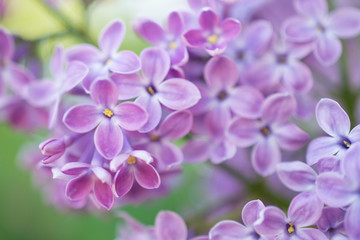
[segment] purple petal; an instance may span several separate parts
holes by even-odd
[[[335,34],[341,38],[349,38],[356,37],[360,32],[360,11],[357,9],[348,7],[346,8],[342,8],[335,11],[330,15],[330,26],[331,30],[335,32]]]
[[[329,157],[333,155],[339,151],[339,147],[335,139],[331,137],[320,137],[311,141],[307,149],[306,158],[307,164],[312,165],[316,163],[321,159],[325,157]]]
[[[6,60],[10,60],[12,57],[14,53],[14,42],[12,37],[4,28],[0,27],[0,61]]]
[[[343,207],[350,204],[355,200],[357,196],[349,182],[344,179],[341,175],[331,172],[327,172],[319,175],[317,179],[316,188],[318,197],[326,204],[332,207]]]
[[[227,18],[222,21],[220,27],[222,31],[222,37],[223,37],[227,40],[225,41],[230,41],[234,39],[237,35],[238,36],[242,28],[241,24],[238,20],[231,18]]]
[[[148,118],[148,114],[142,107],[135,103],[129,102],[125,102],[118,105],[114,108],[114,113],[117,121],[116,121],[120,126],[122,128],[126,130],[133,131],[138,130],[147,122]]]
[[[134,176],[132,172],[130,172],[130,168],[126,166],[126,164],[122,165],[116,174],[114,178],[114,185],[113,187],[116,194],[119,198],[123,196],[129,192],[133,185],[134,180]]]
[[[201,97],[200,92],[194,84],[189,81],[183,79],[177,78],[172,78],[174,79],[169,79],[161,83],[158,88],[158,98],[161,103],[168,108],[176,110],[180,110],[188,108],[194,105],[198,102]]]
[[[264,100],[262,93],[255,88],[248,86],[242,86],[235,89],[234,90],[231,95],[229,103],[232,111],[236,114],[242,117],[253,119],[256,119],[260,117],[261,113],[261,106]]]
[[[237,82],[239,77],[239,73],[235,62],[228,58],[220,56],[221,57],[214,57],[207,63],[205,67],[204,74],[205,80],[210,87],[215,90],[222,90],[234,86]]]
[[[249,230],[243,225],[237,222],[229,220],[225,220],[218,223],[212,228],[211,229],[209,233],[209,238],[212,240],[222,240],[220,239],[227,240],[231,240],[244,239],[249,232]]]
[[[73,47],[69,48],[66,53],[66,54],[68,61],[79,61],[84,63],[89,66],[95,62],[101,61],[101,54],[97,48],[89,44],[78,44]]]
[[[180,164],[183,160],[183,154],[181,150],[175,145],[170,142],[164,142],[160,145],[157,145],[157,149],[153,149],[154,153],[154,155],[158,160],[160,164],[163,168],[168,169],[172,167]]]
[[[263,119],[265,123],[269,124],[278,123],[282,123],[286,122],[295,111],[296,107],[296,101],[294,97],[287,93],[278,93],[270,96],[265,100],[263,105],[262,108],[262,119]]]
[[[243,207],[242,214],[242,218],[245,225],[249,227],[253,226],[256,221],[260,218],[260,213],[265,207],[263,203],[259,200],[254,200],[249,202]]]
[[[282,162],[277,165],[277,173],[279,178],[284,185],[288,188],[294,191],[303,192],[312,190],[315,186],[315,183],[317,176],[316,172],[308,165],[302,162],[298,161],[294,161],[292,162]]]
[[[255,223],[254,227],[257,232],[264,235],[275,235],[283,232],[286,226],[286,217],[284,213],[278,208],[277,207],[269,206],[264,209],[260,214],[260,219]]]
[[[253,150],[252,151],[252,164],[256,172],[263,176],[268,176],[274,173],[276,169],[276,165],[281,161],[281,155],[279,147],[276,142],[272,139],[264,139],[254,146]]]
[[[140,186],[146,189],[154,189],[159,187],[160,185],[160,177],[154,167],[142,160],[138,159],[137,158],[136,167],[135,165],[134,175],[136,180]]]
[[[312,17],[321,17],[327,13],[328,9],[327,2],[324,0],[295,0],[294,2],[294,6],[297,12],[303,15],[309,16]]]
[[[172,51],[169,52],[171,58],[171,62],[172,68],[171,67],[168,76],[165,78],[183,78],[184,76],[183,70],[179,68],[175,68],[174,65],[182,66],[183,65],[188,62],[189,56],[185,43],[182,41],[181,40],[178,47]]]
[[[75,201],[80,200],[88,196],[93,186],[93,182],[92,175],[88,173],[87,173],[80,176],[69,181],[66,186],[66,190],[65,190],[67,198],[68,198],[73,201]]]
[[[29,84],[27,91],[26,97],[29,102],[32,106],[39,107],[48,106],[52,104],[56,99],[59,95],[57,84],[56,86],[53,81],[49,80],[43,80],[41,81],[36,81]]]
[[[134,73],[140,70],[141,66],[140,60],[138,56],[134,53],[130,51],[126,50],[118,52],[113,58],[112,56],[111,60],[109,64],[109,69],[114,72],[124,74],[129,74]]]
[[[74,61],[69,63],[67,68],[66,70],[66,74],[65,79],[63,79],[62,87],[62,91],[65,92],[69,91],[79,84],[85,77],[88,73],[89,70],[88,69],[83,63],[76,61]]]
[[[57,77],[61,76],[61,74],[62,74],[65,62],[65,56],[63,47],[60,45],[56,47],[50,61],[50,70],[52,74],[52,76]]]
[[[109,185],[111,185],[112,181],[112,176],[107,170],[102,167],[94,166],[93,165],[91,169],[94,174],[101,182],[106,183]]]
[[[310,137],[309,135],[294,124],[292,123],[288,123],[286,124],[281,126],[275,129],[274,130],[274,135],[275,135],[278,142],[280,148],[286,150],[290,151],[294,151],[297,150],[303,146],[309,141]]]
[[[168,54],[165,50],[154,48],[147,48],[141,52],[140,56],[142,68],[142,73],[146,80],[155,85],[157,85],[164,80],[170,68],[170,58]]]
[[[319,125],[325,132],[331,136],[337,137],[339,136],[344,137],[348,135],[350,130],[350,120],[347,114],[336,101],[330,99],[324,98],[319,101],[316,108],[316,118]]]
[[[222,140],[221,140],[211,147],[211,151],[210,156],[211,161],[215,164],[219,164],[227,160],[232,159],[235,155],[237,150],[236,146],[226,141]]]
[[[355,144],[355,146],[351,147],[347,152],[343,161],[343,165],[345,173],[347,178],[351,179],[352,182],[357,183],[359,187],[360,185],[360,163],[359,158],[360,148],[360,144]]]
[[[229,127],[228,130],[227,136],[229,137],[229,140],[238,146],[243,147],[248,147],[254,144],[259,140],[260,134],[260,125],[258,121],[256,120],[251,120],[243,118],[238,118],[232,122]]]
[[[243,36],[246,42],[246,45],[248,49],[257,55],[259,55],[263,53],[267,50],[268,47],[273,33],[273,29],[271,23],[267,21],[263,20],[255,20],[250,24],[244,32]]]
[[[323,204],[317,196],[315,192],[304,192],[306,193],[301,193],[295,197],[293,199],[290,204],[288,211],[288,217],[289,221],[294,223],[297,227],[305,226],[309,226],[315,224],[320,217],[323,209]]]
[[[89,169],[91,165],[87,163],[75,162],[68,162],[70,163],[66,163],[61,169],[61,172],[68,175],[78,175],[85,171]]]
[[[148,42],[155,45],[161,43],[165,38],[165,34],[162,28],[156,23],[150,20],[140,20],[139,22],[135,24],[134,28],[137,33],[138,34]]]
[[[176,37],[180,37],[182,34],[184,29],[183,22],[181,18],[179,13],[177,12],[171,12],[168,18],[168,29],[169,33]]]
[[[162,211],[157,215],[155,223],[155,232],[158,240],[186,240],[187,238],[187,228],[184,221],[180,216],[175,213],[168,211]]]
[[[139,96],[141,92],[145,89],[144,83],[140,76],[137,73],[133,74],[121,74],[113,73],[110,78],[114,81],[118,88],[119,92],[119,99],[121,100],[125,100],[134,98]]]
[[[182,110],[184,111],[177,111],[172,113],[168,115],[159,128],[159,134],[163,137],[165,137],[170,140],[175,140],[183,137],[188,133],[189,133],[192,127],[193,122],[193,118],[191,112],[187,110]]]
[[[139,131],[142,132],[148,132],[152,130],[159,124],[161,117],[162,113],[162,109],[160,104],[157,98],[153,97],[152,97],[147,94],[139,97],[134,101],[145,109],[147,113],[151,113],[152,114],[148,114],[148,120]]]
[[[351,130],[349,135],[348,136],[350,140],[352,143],[359,142],[360,142],[360,124],[358,125]]]
[[[308,20],[301,17],[292,17],[284,22],[283,27],[283,33],[287,39],[288,39],[293,42],[303,43],[312,41],[316,39],[317,35],[316,27],[312,21],[308,21]]]
[[[338,158],[333,156],[329,157],[326,157],[319,160],[317,164],[317,170],[319,174],[325,172],[334,172],[341,173],[341,166],[340,166],[342,161]]]
[[[317,222],[317,228],[323,232],[330,230],[330,228],[334,228],[334,229],[341,225],[344,220],[344,217],[345,211],[339,208],[337,208],[325,207],[322,212],[322,214],[318,221]]]
[[[94,192],[95,198],[99,204],[108,210],[109,210],[113,207],[114,203],[114,195],[113,193],[110,185],[106,183],[101,182],[100,180],[96,180],[94,186]]]
[[[89,131],[95,128],[100,122],[102,118],[101,114],[98,110],[96,106],[92,105],[79,105],[73,107],[67,111],[64,115],[63,120],[64,124],[71,130],[75,132],[82,133],[88,132]]]
[[[116,124],[110,120],[106,119],[103,119],[95,131],[94,140],[95,146],[98,151],[104,158],[109,159],[113,159],[115,156],[119,154],[122,148],[123,144],[123,134],[121,128]]]
[[[338,61],[342,52],[342,47],[341,43],[339,39],[333,36],[328,36],[322,35],[317,39],[316,44],[314,50],[314,54],[316,58],[321,64],[325,66],[329,66],[332,65]]]
[[[327,240],[329,239],[324,233],[317,229],[309,228],[302,228],[301,230],[296,233],[299,239],[323,240]],[[331,238],[335,240],[337,238]],[[340,240],[339,238],[338,240]]]
[[[202,30],[197,30],[191,30],[185,33],[184,36],[188,44],[192,47],[199,48],[203,47],[203,46],[206,42],[206,38],[204,35]]]
[[[231,114],[230,110],[220,105],[218,105],[213,110],[208,112],[205,117],[205,125],[210,135],[215,139],[222,139],[225,134],[226,129],[227,127],[230,123],[231,118]]]
[[[219,17],[215,12],[210,9],[206,9],[202,11],[199,18],[199,23],[203,30],[212,32],[214,28],[218,25],[220,21]]]
[[[288,65],[288,67],[284,69],[283,78],[283,82],[286,87],[292,91],[296,93],[305,93],[312,89],[313,84],[313,80],[312,75],[310,70],[304,63],[296,61],[295,61]]]
[[[101,105],[105,107],[112,107],[116,104],[118,100],[119,94],[117,87],[112,81],[106,80],[98,80],[92,84],[90,89],[90,93],[91,97],[96,104]]]
[[[353,203],[347,210],[345,217],[344,225],[345,227],[346,232],[351,238],[352,239],[360,239],[360,230],[359,226],[360,218],[360,201],[359,199]]]
[[[184,158],[184,163],[197,163],[204,162],[207,158],[209,155],[210,147],[207,140],[199,140],[195,139],[193,140],[189,140],[183,148]]]
[[[125,25],[122,21],[116,20],[107,25],[100,34],[98,42],[100,48],[105,55],[109,57],[118,50],[123,40],[126,31],[125,29]]]

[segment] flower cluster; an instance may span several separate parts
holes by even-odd
[[[174,188],[174,179],[181,174],[182,164],[191,164],[204,171],[204,179],[198,186],[205,189],[202,204],[209,204],[213,199],[223,203],[226,195],[230,200],[223,204],[226,213],[234,211],[236,203],[245,204],[241,214],[243,224],[232,220],[217,221],[209,220],[213,227],[206,230],[192,226],[187,229],[185,222],[178,214],[168,211],[161,212],[157,215],[154,228],[145,226],[124,213],[119,214],[128,223],[119,230],[117,240],[153,240],[312,239],[360,239],[360,125],[351,129],[350,119],[355,120],[359,81],[358,67],[360,47],[352,40],[343,40],[357,37],[360,33],[360,12],[355,3],[337,3],[329,7],[325,0],[280,0],[274,1],[252,0],[188,0],[192,12],[170,12],[165,27],[145,17],[134,22],[134,31],[150,45],[138,55],[128,50],[118,51],[126,33],[125,24],[119,19],[109,23],[100,34],[97,46],[89,43],[80,43],[66,49],[60,45],[55,48],[49,64],[50,75],[45,77],[30,65],[26,55],[16,58],[14,38],[7,30],[0,28],[0,117],[18,129],[30,131],[46,127],[50,130],[49,138],[38,145],[42,153],[31,150],[27,151],[26,163],[48,187],[54,205],[65,209],[103,208],[110,210],[118,205],[136,203],[166,195]],[[314,111],[319,126],[327,135],[310,140],[310,135],[322,134],[310,123]],[[350,115],[334,100],[329,97],[343,101]],[[210,159],[211,170],[202,163]],[[221,187],[215,189],[215,181],[221,182]],[[208,215],[219,214],[215,209]],[[263,199],[249,201],[249,197]],[[298,192],[296,196],[286,189]]]

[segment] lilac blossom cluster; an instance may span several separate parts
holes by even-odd
[[[0,117],[17,129],[31,132],[44,127],[50,130],[49,138],[39,144],[40,152],[30,148],[22,155],[28,167],[33,170],[55,206],[65,209],[112,209],[120,205],[138,203],[162,197],[174,189],[177,177],[181,175],[183,164],[192,164],[207,171],[203,162],[210,160],[214,175],[204,176],[205,184],[221,178],[221,189],[212,189],[215,193],[202,196],[205,206],[212,198],[224,201],[221,197],[239,190],[242,195],[234,200],[244,205],[241,213],[242,223],[233,220],[213,221],[211,230],[201,231],[190,225],[188,229],[183,218],[174,212],[163,211],[158,214],[153,227],[143,225],[124,212],[119,215],[127,223],[119,229],[117,240],[170,240],[299,239],[303,240],[342,239],[360,240],[360,126],[351,129],[350,119],[355,120],[360,75],[358,69],[360,47],[355,38],[360,34],[360,12],[355,2],[332,2],[331,6],[324,0],[188,0],[192,12],[177,11],[171,12],[164,27],[150,19],[140,18],[134,24],[134,31],[150,45],[138,55],[128,50],[119,50],[125,36],[125,24],[119,20],[111,21],[101,32],[96,46],[89,43],[80,43],[66,49],[59,44],[54,50],[48,67],[51,73],[45,76],[29,55],[6,29],[0,27]],[[310,141],[310,135],[322,135],[318,128],[307,126],[314,112],[317,123],[326,134]],[[343,101],[350,115],[334,100],[329,97]],[[228,207],[234,212],[233,200],[220,207]],[[299,194],[287,193],[285,188]],[[255,196],[261,200],[248,201]],[[276,201],[285,198],[285,204]],[[285,193],[276,196],[276,191]]]

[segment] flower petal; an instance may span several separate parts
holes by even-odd
[[[210,147],[208,143],[208,141],[204,140],[196,139],[192,139],[194,140],[189,140],[185,145],[182,150],[184,154],[184,163],[198,163],[203,162],[207,159],[209,155]]]
[[[147,48],[141,52],[140,55],[143,76],[152,84],[157,85],[164,80],[170,68],[170,58],[168,54],[165,50],[154,48]]]
[[[231,94],[229,103],[230,105],[231,110],[236,114],[242,117],[253,119],[256,119],[260,117],[261,113],[261,106],[264,100],[264,96],[263,95],[260,91],[255,88],[248,86],[242,86],[235,89],[234,90]]]
[[[262,108],[262,119],[263,119],[265,123],[270,125],[274,123],[283,123],[287,121],[292,115],[295,112],[296,108],[296,102],[295,98],[291,95],[287,93],[277,93],[268,97],[264,102]]]
[[[311,228],[303,228],[298,232],[297,233],[299,239],[300,239],[323,240],[328,240],[328,238],[324,233],[317,229]],[[332,239],[336,239],[338,238],[334,238]]]
[[[222,31],[221,35],[227,42],[232,40],[237,36],[238,36],[242,28],[241,24],[238,20],[231,18],[226,18],[221,22],[220,27]]]
[[[199,91],[195,85],[189,81],[183,79],[177,78],[172,78],[174,79],[169,79],[161,83],[158,88],[158,98],[161,103],[168,108],[176,110],[180,110],[188,108],[195,105],[199,100],[201,96]]]
[[[96,180],[94,186],[94,192],[95,198],[99,204],[108,210],[109,210],[113,207],[114,203],[114,195],[112,191],[111,186],[107,183],[103,183],[102,181],[98,180]]]
[[[339,148],[339,147],[335,139],[331,137],[320,137],[311,141],[307,149],[306,158],[307,164],[312,165],[316,163],[321,159],[325,157],[329,157],[333,155],[338,152]]]
[[[79,175],[86,170],[88,170],[91,166],[91,165],[87,163],[77,162],[68,162],[70,163],[66,163],[61,169],[61,172],[68,175]]]
[[[305,93],[312,89],[313,83],[313,78],[310,70],[304,63],[296,61],[295,61],[290,64],[284,69],[283,78],[283,83],[287,89],[296,93]]]
[[[265,20],[255,20],[244,30],[243,35],[246,42],[246,45],[249,50],[257,55],[260,55],[266,51],[269,45],[271,38],[273,35],[273,28],[271,23]]]
[[[286,124],[278,127],[273,130],[277,140],[280,148],[285,150],[292,151],[298,150],[298,149],[302,147],[309,141],[310,137],[309,135],[294,124],[292,123],[288,123]]]
[[[359,199],[353,203],[347,210],[345,217],[344,225],[345,227],[346,232],[352,240],[353,239],[360,239],[360,230],[359,226],[360,218],[360,201]]]
[[[203,30],[199,30],[195,29],[196,30],[191,30],[187,32],[184,34],[184,38],[185,38],[189,46],[190,45],[192,47],[199,48],[204,47],[202,46],[206,43],[206,39],[202,31]]]
[[[120,198],[128,193],[132,187],[134,182],[134,176],[129,167],[124,164],[119,169],[114,178],[114,183],[113,188],[118,198]]]
[[[10,60],[12,57],[14,53],[14,41],[12,37],[4,28],[0,27],[0,61],[5,60]]]
[[[221,56],[219,57],[214,57],[209,61],[207,63],[205,67],[204,74],[205,80],[210,87],[215,90],[222,90],[227,88],[232,87],[237,83],[239,77],[239,73],[235,62],[230,59],[226,57]]]
[[[68,61],[79,61],[84,63],[89,66],[90,65],[96,62],[101,61],[101,54],[97,48],[89,44],[79,44],[69,48],[66,52],[66,56]]]
[[[168,18],[168,22],[167,20],[168,25],[168,29],[169,33],[176,37],[180,37],[182,34],[184,29],[183,22],[179,13],[177,12],[171,12]]]
[[[106,80],[98,80],[92,84],[90,89],[90,93],[91,97],[96,104],[101,105],[105,107],[111,108],[112,107],[116,104],[118,100],[119,94],[117,87],[112,81]]]
[[[129,74],[134,73],[140,70],[141,66],[140,60],[138,56],[134,53],[130,51],[126,50],[118,52],[115,56],[112,57],[110,62],[109,65],[109,69],[114,72],[124,74]]]
[[[328,6],[326,1],[324,0],[295,0],[294,3],[295,10],[300,14],[312,17],[321,17],[326,14],[328,10]]]
[[[180,216],[175,213],[168,211],[161,211],[157,216],[155,222],[155,233],[158,240],[186,240],[187,238],[187,229],[186,225],[184,221]]]
[[[237,150],[236,146],[226,141],[222,140],[221,140],[211,146],[210,159],[214,164],[219,164],[227,160],[232,159],[235,155]]]
[[[294,161],[292,162],[282,162],[277,165],[277,173],[279,178],[284,185],[288,188],[294,191],[303,192],[312,190],[315,186],[315,183],[317,175],[315,171],[308,165],[302,162],[298,161]]]
[[[142,107],[135,103],[129,102],[123,102],[115,107],[114,110],[115,117],[120,127],[126,130],[131,131],[139,130],[148,120],[148,114]]]
[[[317,36],[316,27],[313,22],[306,19],[302,17],[292,17],[292,18],[285,20],[284,24],[283,25],[282,32],[286,38],[293,42],[303,43],[308,42],[315,40]]]
[[[159,134],[163,137],[165,137],[170,140],[175,140],[183,137],[188,133],[189,133],[192,127],[193,123],[193,117],[190,111],[186,110],[181,110],[183,111],[177,111],[170,114],[169,114],[159,127]]]
[[[352,182],[357,183],[360,188],[360,163],[359,158],[360,148],[360,144],[356,144],[350,148],[347,152],[343,161],[343,165],[345,173],[347,178],[351,179]]]
[[[286,226],[286,217],[284,213],[278,208],[273,206],[269,206],[262,210],[260,214],[260,219],[256,222],[255,223],[254,227],[257,232],[264,235],[275,235],[283,232]]]
[[[165,40],[165,35],[164,31],[161,26],[160,26],[156,23],[150,20],[140,20],[134,25],[134,29],[136,32],[138,34],[148,42],[155,45],[160,43]]]
[[[222,139],[224,136],[226,132],[227,127],[230,123],[231,118],[231,114],[230,110],[220,105],[217,105],[213,110],[208,112],[205,117],[205,125],[210,136],[212,136],[214,140],[217,139]]]
[[[318,102],[316,109],[316,118],[319,125],[325,132],[331,136],[336,137],[345,137],[349,134],[350,128],[350,120],[347,114],[336,101],[327,98],[323,98]]]
[[[116,20],[112,22],[105,26],[99,37],[98,43],[100,48],[105,55],[109,57],[118,50],[122,42],[126,32],[125,25],[122,21],[118,20]]]
[[[113,80],[117,86],[119,91],[119,100],[125,100],[134,98],[139,96],[141,92],[143,92],[145,88],[144,83],[141,78],[137,73],[131,74],[121,74],[115,73],[110,76],[111,80]]]
[[[338,9],[331,13],[329,26],[334,33],[341,38],[349,38],[356,37],[360,32],[360,12],[358,9],[349,7],[344,7],[346,8],[342,8]]]
[[[41,81],[36,81],[29,84],[28,87],[27,91],[26,98],[32,106],[39,107],[48,106],[52,104],[59,95],[58,87],[55,85],[53,81],[49,80],[43,80]]]
[[[65,65],[65,56],[64,49],[61,45],[57,45],[55,49],[50,61],[50,65],[49,67],[53,77],[57,77],[61,76],[62,73]]]
[[[135,165],[134,175],[136,180],[140,186],[146,189],[154,189],[159,187],[161,182],[160,177],[158,173],[155,169],[154,167],[142,160],[138,159],[137,158],[136,167]]]
[[[276,142],[272,139],[266,139],[259,142],[259,143],[255,145],[252,151],[252,155],[251,160],[252,160],[252,164],[256,172],[263,176],[268,176],[274,173],[276,169],[276,165],[281,161],[281,155],[279,147]]]
[[[319,199],[314,191],[308,192],[301,193],[294,197],[290,204],[288,211],[288,217],[289,221],[294,223],[296,227],[309,226],[315,224],[320,217],[322,212],[323,207],[323,203]]]
[[[211,229],[209,233],[209,238],[213,240],[219,240],[223,239],[230,240],[244,239],[249,232],[249,230],[243,225],[237,222],[229,220],[226,220],[219,222],[212,228]]]
[[[65,190],[67,198],[68,198],[73,201],[81,200],[82,199],[88,196],[93,186],[93,180],[91,174],[87,173],[84,174],[69,181],[66,186],[66,190]]]
[[[177,146],[170,142],[163,142],[162,144],[157,145],[156,150],[154,147],[153,152],[154,156],[158,159],[160,167],[164,169],[168,169],[174,166],[179,165],[182,163],[183,159],[183,154],[181,150]]]
[[[100,122],[102,118],[102,117],[98,110],[96,106],[92,105],[79,105],[73,107],[67,111],[64,115],[63,120],[64,124],[71,130],[78,133],[83,133],[88,132],[96,127]]]
[[[162,109],[160,104],[157,98],[156,97],[152,97],[147,94],[139,97],[134,101],[145,109],[147,113],[151,113],[152,114],[148,114],[148,119],[146,123],[145,123],[139,131],[142,132],[148,132],[152,130],[159,124],[162,114]]]
[[[249,227],[252,227],[256,221],[260,218],[260,213],[265,207],[263,203],[259,200],[253,200],[249,202],[243,207],[242,214],[242,218],[245,225]]]
[[[215,12],[208,8],[202,11],[199,18],[199,23],[203,30],[212,32],[214,28],[218,25],[220,21],[219,17]]]
[[[95,146],[98,151],[104,158],[108,159],[112,159],[117,155],[119,154],[122,148],[123,144],[123,134],[121,128],[116,124],[110,120],[106,119],[104,119],[95,130],[94,139]]]
[[[85,77],[88,73],[88,69],[84,63],[77,61],[73,61],[68,64],[66,71],[65,79],[62,79],[63,82],[61,87],[63,92],[65,92],[69,91],[78,85]]]
[[[240,147],[248,147],[256,143],[258,140],[260,136],[260,129],[259,122],[256,120],[251,120],[243,118],[238,118],[231,122],[231,123],[228,129],[227,134],[229,140],[233,143]]]
[[[334,36],[329,36],[321,35],[317,40],[315,44],[314,53],[315,58],[323,65],[326,66],[330,66],[337,62],[341,55],[342,51],[342,46],[340,40]]]

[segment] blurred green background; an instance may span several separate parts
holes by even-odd
[[[25,239],[50,239],[54,240],[59,239],[114,239],[116,235],[116,226],[121,222],[116,216],[116,212],[101,214],[96,214],[61,212],[47,204],[42,196],[43,192],[34,185],[31,174],[21,166],[18,155],[22,145],[29,142],[36,144],[45,139],[46,134],[42,134],[44,138],[15,131],[5,123],[0,123],[0,130],[0,226],[0,240]],[[120,18],[125,20],[128,26],[128,31],[121,49],[129,49],[138,53],[147,45],[131,32],[131,21],[134,17],[139,6],[151,11],[144,3],[148,0],[130,1],[112,0],[96,2],[87,12],[79,0],[60,0],[58,7],[74,28],[87,29],[88,37],[96,42],[97,36],[102,27],[114,18]],[[63,23],[56,18],[39,0],[5,0],[7,11],[5,17],[0,21],[0,25],[27,40],[33,40],[66,30]],[[139,206],[131,206],[124,208],[132,216],[149,225],[153,224],[157,212],[163,209],[174,210],[180,212],[188,205],[193,205],[196,201],[194,191],[196,191],[191,183],[196,178],[197,174],[195,167],[186,167],[184,176],[187,180],[176,189],[165,199],[146,203]],[[78,38],[68,37],[54,38],[48,37],[39,44],[37,50],[46,64],[55,45],[59,42],[66,46],[79,42]],[[167,14],[169,10],[165,12],[157,7],[152,14],[158,18]],[[180,1],[172,1],[174,6]],[[161,7],[168,7],[166,3]],[[187,1],[181,1],[183,4]]]

